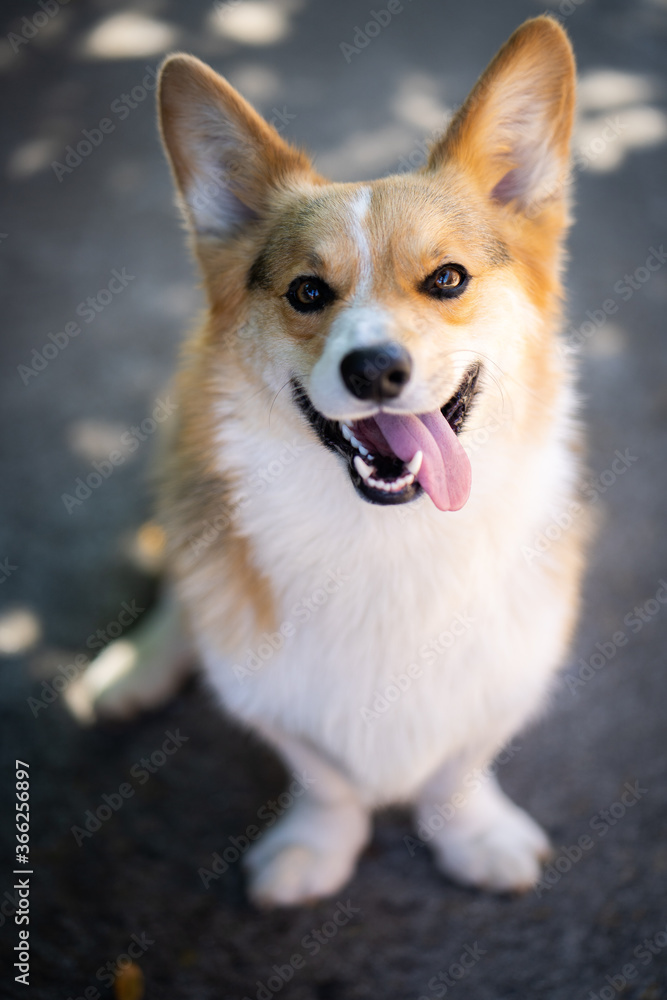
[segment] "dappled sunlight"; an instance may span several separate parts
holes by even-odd
[[[100,59],[129,59],[161,54],[176,46],[180,31],[174,26],[139,13],[127,11],[110,16],[94,27],[81,44],[81,54],[87,58]]]
[[[583,74],[579,84],[578,116],[573,139],[574,170],[588,170],[598,173],[610,172],[620,167],[631,153],[659,145],[667,139],[667,113],[657,105],[659,93],[653,79],[647,75],[600,68]],[[419,167],[426,161],[427,148],[446,127],[454,109],[441,100],[441,82],[435,74],[411,73],[397,79],[394,94],[387,100],[394,122],[352,133],[339,145],[318,156],[318,168],[335,179],[354,179],[368,176],[377,171],[402,171]],[[415,139],[415,130],[421,133],[422,139]]]
[[[273,99],[280,87],[280,80],[275,71],[259,63],[245,64],[235,69],[228,74],[228,79],[249,101],[257,103]]]
[[[11,153],[6,164],[6,176],[10,179],[22,180],[32,176],[47,167],[61,149],[61,145],[55,137],[42,137],[32,139],[20,144]]]
[[[606,115],[598,115],[581,119],[577,125],[574,142],[575,166],[577,153],[584,159],[586,168],[599,173],[608,172],[619,167],[631,151],[656,145],[664,142],[667,135],[667,115],[660,109],[649,106],[623,108],[622,113],[612,116]]]
[[[617,324],[609,321],[600,327],[587,343],[585,353],[597,360],[616,358],[625,353],[628,347],[628,339],[625,330]]]
[[[650,77],[639,74],[621,72],[605,68],[590,71],[582,75],[579,85],[579,114],[573,139],[574,167],[600,173],[610,172],[621,166],[630,152],[662,143],[667,137],[667,116],[662,109],[646,102],[657,97],[656,88]]]
[[[123,445],[123,433],[126,429],[125,425],[90,419],[82,419],[76,421],[69,426],[66,433],[67,440],[70,450],[79,457],[91,462],[108,458],[110,453],[117,450],[127,458],[132,453],[128,447]]]
[[[23,606],[7,609],[0,614],[0,655],[7,656],[22,654],[35,646],[41,637],[42,631],[40,621],[36,615],[30,608]]]
[[[222,37],[244,45],[266,46],[275,44],[285,39],[290,29],[290,15],[300,4],[262,0],[228,0],[215,3],[206,20],[207,28]]]
[[[656,97],[655,85],[644,75],[608,69],[590,71],[582,75],[578,83],[578,104],[580,111],[589,111],[617,109],[628,104],[648,101]]]
[[[399,82],[397,92],[391,103],[392,112],[401,121],[428,131],[443,130],[453,110],[442,103],[439,98],[440,83],[435,77],[421,73],[404,76]]]
[[[444,130],[451,115],[451,109],[440,100],[441,81],[435,76],[422,73],[412,73],[400,77],[388,102],[394,121],[382,125],[353,132],[339,146],[318,155],[317,166],[329,177],[346,180],[369,177],[378,173],[402,172],[422,166],[426,159],[428,145]]]
[[[318,170],[335,180],[348,180],[368,176],[379,171],[401,171],[400,157],[410,152],[413,131],[404,125],[394,124],[387,124],[376,129],[354,132],[340,145],[318,156],[316,165]]]

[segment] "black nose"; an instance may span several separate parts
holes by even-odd
[[[340,367],[343,380],[348,389],[356,398],[364,400],[369,399],[379,402],[397,397],[410,378],[412,367],[411,357],[404,347],[393,341],[372,347],[354,350],[343,357]]]

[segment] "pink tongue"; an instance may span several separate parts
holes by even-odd
[[[440,411],[419,415],[381,412],[375,415],[374,419],[395,455],[404,462],[408,463],[419,449],[423,454],[422,465],[416,478],[438,509],[445,511],[459,510],[468,499],[471,483],[471,470],[469,460],[456,435]]]

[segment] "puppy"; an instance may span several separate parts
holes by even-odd
[[[502,892],[533,885],[550,845],[541,827],[506,797],[487,766],[511,737],[540,711],[568,645],[576,616],[586,530],[581,518],[564,530],[552,530],[577,496],[579,439],[572,379],[560,347],[562,242],[568,223],[568,158],[574,106],[575,64],[566,34],[551,18],[540,17],[524,23],[500,50],[420,169],[371,182],[331,183],[317,173],[304,153],[287,144],[224,79],[191,55],[172,55],[162,66],[159,91],[161,132],[209,303],[205,323],[188,342],[176,387],[179,421],[163,465],[159,510],[165,536],[170,595],[132,640],[108,649],[82,681],[99,713],[126,714],[168,695],[183,672],[189,642],[226,711],[267,740],[306,789],[245,855],[251,895],[259,905],[289,905],[336,893],[347,882],[370,835],[372,809],[391,803],[408,803],[441,871],[462,883]]]

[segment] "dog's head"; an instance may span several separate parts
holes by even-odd
[[[326,447],[339,453],[359,494],[375,504],[395,504],[411,500],[424,489],[440,510],[459,510],[470,491],[470,463],[463,444],[470,409],[482,406],[486,387],[501,382],[529,385],[537,377],[543,394],[549,395],[547,339],[558,310],[560,245],[566,223],[569,146],[574,104],[574,64],[567,36],[553,20],[539,17],[524,24],[501,49],[420,170],[367,183],[329,183],[316,173],[306,155],[287,144],[226,81],[192,56],[174,55],[165,62],[159,84],[162,133],[204,276],[211,309],[211,332],[227,350],[235,350],[259,381],[276,391],[289,384],[290,402]]]

